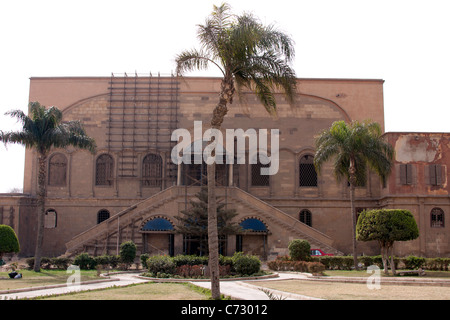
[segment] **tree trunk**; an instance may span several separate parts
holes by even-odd
[[[39,165],[38,181],[37,216],[37,234],[35,252],[34,259],[35,257],[34,268],[34,272],[40,272],[40,267],[42,255],[42,249],[44,233],[45,202],[46,196],[46,161],[47,157],[46,154],[40,154],[38,159]]]
[[[212,299],[216,300],[220,299],[219,258],[218,232],[217,225],[217,206],[215,193],[216,183],[215,174],[216,168],[216,164],[214,160],[212,164],[207,165],[208,195],[208,235],[209,263]],[[211,124],[211,128],[220,130],[224,118],[227,113],[227,103],[231,103],[234,92],[234,88],[233,81],[231,76],[226,77],[222,80],[221,87],[221,91],[218,105],[214,108]],[[215,148],[210,155],[215,158]]]
[[[208,192],[208,242],[209,260],[208,265],[210,270],[211,286],[212,299],[216,300],[220,299],[220,291],[219,268],[219,251],[218,240],[217,217],[217,208],[215,192],[215,163],[214,163],[207,166]]]
[[[381,253],[382,260],[384,271],[384,272],[387,276],[388,272],[388,268],[387,253],[387,249],[386,244],[382,243],[380,243]]]
[[[392,272],[395,277],[396,274],[396,270],[394,261],[393,250],[393,243],[391,243],[388,248],[388,256],[387,258],[389,259]],[[389,253],[389,249],[390,251],[390,256]]]
[[[356,170],[353,159],[350,162],[349,172],[350,180],[350,197],[351,207],[352,229],[352,239],[353,257],[355,270],[359,270],[358,263],[356,247],[356,212],[354,202],[355,195],[356,175]]]

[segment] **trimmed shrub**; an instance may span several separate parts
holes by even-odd
[[[240,275],[251,275],[260,271],[261,263],[261,262],[258,257],[249,255],[245,255],[241,252],[237,252],[233,255],[232,259],[234,267],[235,272]]]
[[[426,261],[425,259],[426,258],[413,256],[412,255],[405,258],[403,260],[406,269],[415,269],[422,268]]]
[[[155,255],[148,258],[147,263],[147,267],[150,273],[151,273],[155,276],[158,276],[158,274],[168,274],[172,275],[175,274],[176,270],[176,265],[173,258],[164,255]]]
[[[290,256],[293,260],[302,261],[308,261],[311,259],[311,255],[310,249],[311,251],[310,243],[306,240],[299,239],[295,239],[290,242],[288,247]]]
[[[120,246],[120,256],[121,262],[125,263],[128,266],[133,263],[136,256],[137,247],[136,246],[133,241],[129,241],[122,243]]]
[[[147,253],[143,253],[145,254],[141,254],[140,257],[141,264],[144,269],[148,269],[147,264],[147,260],[149,259],[150,255]]]
[[[78,265],[80,269],[84,270],[95,269],[97,264],[96,260],[87,253],[81,253],[80,255],[76,256],[73,263],[74,265]]]
[[[173,256],[173,260],[177,267],[185,265],[191,265],[189,266],[198,265],[208,265],[208,256],[185,255],[181,254],[174,257]]]
[[[20,251],[20,247],[18,239],[15,232],[14,231],[10,226],[6,225],[0,225],[0,259],[4,253],[17,253]]]

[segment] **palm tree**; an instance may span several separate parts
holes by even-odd
[[[0,130],[0,139],[4,144],[11,143],[21,144],[28,148],[34,148],[38,154],[38,163],[39,167],[38,180],[38,188],[37,203],[38,207],[37,220],[38,224],[36,245],[35,250],[35,256],[34,271],[39,272],[40,267],[44,228],[45,205],[46,195],[46,178],[47,174],[46,169],[47,156],[52,148],[63,148],[68,146],[72,146],[83,149],[87,149],[93,153],[95,150],[95,141],[86,134],[80,122],[76,121],[62,122],[62,113],[57,107],[51,107],[48,109],[36,102],[31,102],[29,106],[29,117],[22,110],[14,110],[6,113],[6,115],[16,118],[23,126],[21,131],[4,132]]]
[[[394,154],[393,146],[383,140],[381,128],[378,123],[367,121],[362,122],[354,121],[348,124],[343,121],[337,121],[332,124],[331,129],[325,130],[316,137],[316,153],[314,159],[314,164],[318,172],[320,172],[322,165],[326,162],[334,158],[334,173],[338,182],[345,178],[348,182],[350,186],[351,217],[352,219],[352,236],[353,254],[355,269],[358,269],[355,232],[356,224],[356,216],[354,202],[355,187],[359,185],[364,185],[366,178],[368,168],[374,170],[380,177],[384,183],[391,171]]]
[[[296,86],[295,72],[289,65],[294,56],[293,42],[289,36],[277,30],[272,26],[264,26],[254,16],[247,14],[236,16],[230,13],[230,7],[227,3],[220,6],[214,6],[212,14],[208,17],[205,24],[198,26],[198,37],[201,44],[201,50],[194,49],[185,51],[176,57],[176,70],[178,75],[183,75],[187,72],[197,70],[205,70],[211,65],[217,67],[222,73],[221,89],[218,103],[213,111],[211,122],[211,129],[219,129],[228,111],[228,104],[232,104],[235,91],[241,98],[242,89],[246,88],[255,93],[267,111],[271,114],[276,114],[276,107],[275,92],[280,91],[284,93],[289,103],[293,104],[295,96]],[[215,187],[215,163],[207,165],[209,261],[211,276],[212,297],[217,300],[220,296],[219,277],[217,225]]]

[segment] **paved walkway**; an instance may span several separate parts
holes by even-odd
[[[140,278],[137,273],[120,273],[111,275],[109,279],[105,279],[101,281],[94,281],[82,284],[78,286],[72,285],[68,286],[64,284],[37,288],[27,288],[12,290],[8,293],[0,292],[0,300],[19,299],[33,298],[43,296],[63,294],[71,292],[93,290],[117,286],[126,286],[131,284],[148,282],[153,280]],[[220,289],[222,294],[232,297],[233,299],[246,300],[269,300],[268,295],[262,291],[257,285],[257,280],[245,280],[231,281],[220,281]],[[276,296],[288,300],[311,299],[315,298],[272,290],[270,291]],[[280,273],[279,277],[264,279],[265,280],[277,279],[306,278],[306,275],[298,274],[288,274]],[[210,281],[190,281],[195,285],[210,289]],[[251,282],[254,284],[249,284],[245,282]]]
[[[112,274],[109,279],[84,283],[78,286],[73,285],[67,286],[66,284],[49,286],[38,288],[28,288],[12,290],[9,292],[0,292],[0,300],[32,298],[42,296],[63,294],[71,292],[93,290],[117,286],[126,286],[132,284],[154,281],[139,277],[137,273],[119,273],[117,274]],[[222,294],[226,295],[239,300],[269,300],[269,296],[258,286],[258,280],[224,280],[220,282],[220,290]],[[315,281],[358,282],[366,282],[367,278],[334,277],[318,278],[311,278],[307,274],[297,273],[286,273],[280,272],[277,277],[263,279],[264,281],[271,280],[304,279]],[[405,284],[427,285],[428,284],[450,286],[450,280],[424,279],[418,278],[392,278],[388,281],[393,282]],[[270,289],[270,291],[275,297],[290,300],[321,300],[316,298],[302,295],[284,292]],[[210,289],[210,281],[190,281],[196,285]],[[382,284],[388,282],[382,279]]]

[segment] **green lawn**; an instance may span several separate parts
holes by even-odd
[[[36,287],[48,285],[62,284],[66,283],[68,278],[73,274],[67,273],[66,270],[41,270],[41,272],[35,272],[31,270],[20,270],[24,278],[18,279],[12,279],[7,275],[11,272],[0,272],[0,290],[7,290],[21,288]],[[80,274],[81,274],[81,281],[97,280],[102,278],[97,276],[97,270],[82,270]]]

